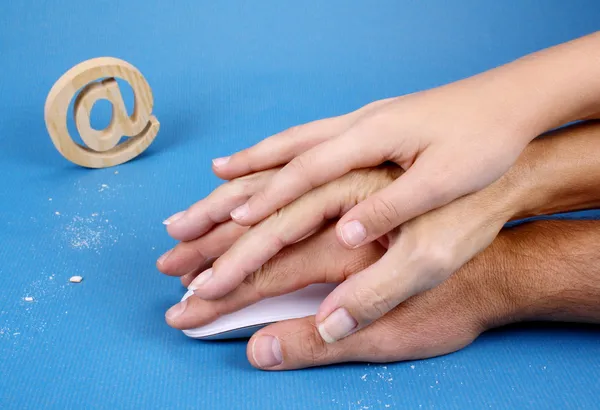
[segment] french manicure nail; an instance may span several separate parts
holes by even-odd
[[[187,300],[185,300],[173,306],[167,311],[165,315],[168,321],[169,320],[170,321],[177,318],[178,317],[184,312],[187,304]]]
[[[252,347],[252,353],[254,360],[259,367],[266,368],[274,367],[283,363],[283,359],[280,344],[277,338],[270,336],[260,336],[256,338]]]
[[[318,331],[325,342],[329,343],[333,343],[343,338],[356,328],[358,324],[357,322],[349,313],[345,308],[338,308],[323,321],[318,327]]]
[[[231,157],[229,156],[225,157],[222,157],[213,159],[212,162],[215,167],[219,167],[224,165],[228,163]]]
[[[188,288],[190,290],[194,291],[198,289],[204,285],[212,276],[213,270],[214,269],[210,268],[199,275],[191,282]]]
[[[249,211],[249,206],[246,202],[246,204],[242,205],[237,208],[234,209],[231,213],[231,217],[234,219],[241,219],[248,215]]]
[[[170,254],[171,254],[172,250],[172,249],[163,254],[163,255],[159,257],[158,262],[160,265],[164,264]]]
[[[341,235],[344,242],[349,246],[355,247],[362,243],[365,239],[367,235],[366,230],[360,222],[355,220],[347,223],[342,227],[341,231]]]
[[[182,211],[175,214],[163,221],[163,224],[168,226],[169,225],[180,219],[185,213],[185,211]]]

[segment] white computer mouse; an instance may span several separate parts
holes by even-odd
[[[206,325],[193,329],[183,330],[184,334],[192,338],[207,340],[216,340],[242,338],[248,338],[259,329],[275,322],[315,315],[321,303],[336,286],[335,284],[313,284],[294,292],[271,298],[265,299],[231,314],[225,315]],[[189,291],[182,297],[183,301],[192,295],[193,291]]]

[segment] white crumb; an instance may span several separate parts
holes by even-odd
[[[32,302],[34,300],[33,297],[29,296],[25,296],[27,297],[24,297],[24,301],[28,302]]]
[[[119,171],[115,171],[114,173],[115,175],[119,174]]]
[[[48,201],[52,201],[52,200],[51,196],[49,199],[48,197]]]
[[[60,215],[60,212],[56,211],[55,214],[56,215]]]
[[[73,276],[68,280],[72,283],[78,283],[82,282],[83,279],[82,276]]]

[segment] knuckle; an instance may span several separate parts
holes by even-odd
[[[424,290],[432,288],[445,280],[451,274],[454,269],[455,261],[454,255],[450,246],[445,246],[441,244],[421,244],[415,248],[411,254],[419,267],[420,274],[419,281],[422,283],[420,287]]]
[[[218,206],[223,199],[230,198],[240,197],[245,195],[247,190],[248,181],[245,177],[241,177],[227,182],[224,184],[216,188],[213,192],[207,199],[210,199],[210,203]]]
[[[268,268],[268,266],[261,266],[258,270],[244,278],[243,283],[247,288],[252,290],[258,297],[260,299],[268,298],[271,294],[272,285],[276,282],[276,278],[272,276],[273,271]]]
[[[197,246],[190,246],[187,248],[191,249],[194,256],[195,261],[202,263],[208,261],[209,259],[208,255],[207,255]]]
[[[365,269],[369,266],[374,263],[382,256],[382,252],[373,252],[379,247],[370,244],[353,250],[353,258],[344,257],[340,258],[339,262],[334,265],[342,267],[334,269],[338,275],[345,279]],[[331,281],[335,283],[335,280]]]
[[[298,265],[297,264],[291,265],[286,262],[290,256],[290,250],[284,249],[273,258],[258,268],[248,279],[253,285],[256,290],[263,298],[275,294],[279,294],[295,286],[294,281],[302,277],[299,273],[303,272],[302,264]]]
[[[387,231],[396,226],[397,222],[400,218],[400,214],[399,210],[393,202],[385,198],[375,196],[368,201],[369,207],[367,215],[370,220],[371,225],[375,227],[379,231],[383,230]]]
[[[327,346],[325,341],[321,337],[315,327],[311,326],[306,326],[301,330],[297,336],[299,341],[299,353],[302,358],[312,365],[318,364],[327,354]]]
[[[373,288],[360,288],[355,292],[354,297],[358,307],[360,310],[359,314],[363,319],[365,321],[370,322],[383,316],[394,307],[388,298]]]
[[[301,125],[295,125],[279,133],[279,137],[280,136],[284,138],[296,138],[301,134],[303,130],[303,126]]]
[[[310,168],[309,163],[308,157],[305,155],[300,155],[291,160],[288,165],[289,171],[297,174],[298,175],[305,175]]]
[[[252,208],[257,204],[269,204],[273,201],[268,200],[272,197],[271,196],[268,192],[269,187],[265,188],[267,189],[262,189],[252,195],[252,197],[248,200],[253,202],[253,204],[249,206]]]

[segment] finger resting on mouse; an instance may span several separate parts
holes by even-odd
[[[338,283],[372,263],[382,256],[384,249],[376,243],[356,250],[347,250],[337,242],[333,224],[305,240],[293,245],[284,250],[249,277],[232,292],[221,298],[214,300],[204,300],[195,296],[177,304],[178,308],[170,310],[171,314],[167,314],[167,322],[173,327],[180,329],[197,327],[211,322],[221,316],[241,309],[265,298],[277,296],[295,291],[314,283]],[[174,317],[173,312],[178,313]]]

